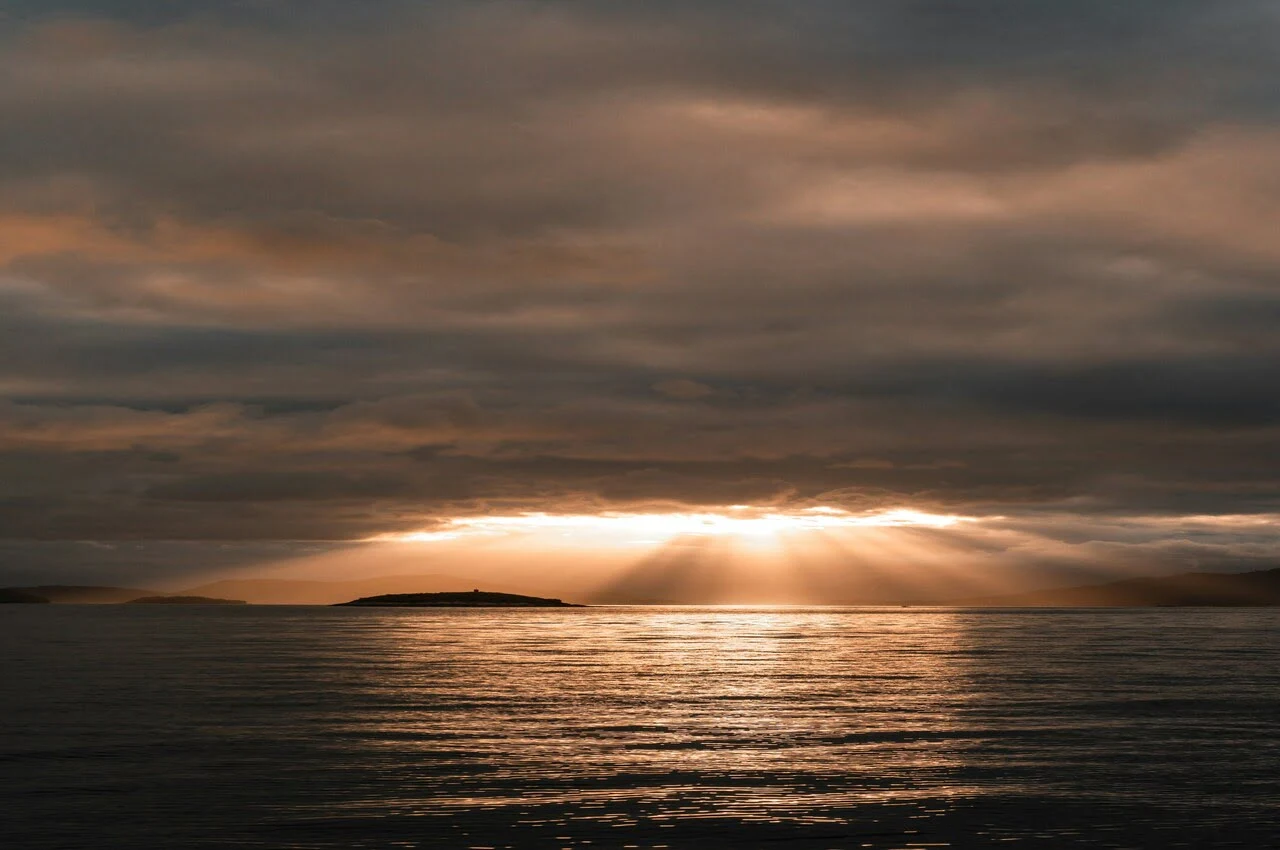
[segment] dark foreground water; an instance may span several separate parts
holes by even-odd
[[[727,847],[830,848],[983,847],[1280,847],[1280,610],[1005,612],[914,609],[636,609],[418,611],[381,609],[4,606],[0,613],[0,844],[15,848]]]

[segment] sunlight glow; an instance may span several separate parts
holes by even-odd
[[[598,514],[554,514],[531,512],[505,516],[456,517],[434,530],[378,535],[370,542],[437,542],[481,535],[506,535],[540,532],[559,532],[561,536],[609,537],[620,542],[640,538],[647,541],[664,540],[683,535],[751,537],[769,537],[788,532],[820,531],[842,528],[924,527],[947,528],[960,523],[976,522],[976,518],[936,514],[904,509],[855,514],[836,508],[821,506],[787,512],[737,505],[722,508],[723,512],[655,513],[606,512]]]

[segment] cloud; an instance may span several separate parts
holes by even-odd
[[[687,379],[670,379],[652,384],[653,390],[661,395],[680,400],[694,400],[712,395],[716,392],[707,385]]]
[[[0,138],[0,468],[5,484],[0,533],[12,538],[352,539],[411,527],[457,512],[759,503],[926,507],[985,515],[1083,517],[1096,535],[1115,517],[1274,512],[1280,500],[1274,365],[1280,355],[1274,222],[1280,209],[1273,11],[1255,2],[909,3],[284,3],[223,5],[86,1],[13,4],[0,33],[0,108],[15,129]],[[1238,529],[1215,529],[1215,543],[1237,553]],[[1121,561],[1125,551],[1095,540],[1096,557]]]

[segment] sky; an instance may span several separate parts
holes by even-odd
[[[211,571],[324,561],[333,574],[410,568],[369,554],[413,546],[412,567],[466,570],[495,546],[537,551],[587,561],[587,547],[622,571],[664,557],[664,575],[689,573],[670,552],[729,538],[740,551],[773,522],[830,572],[864,560],[885,571],[927,560],[1004,578],[1253,569],[1280,564],[1280,88],[1280,4],[1267,0],[888,0],[572,2],[9,0],[0,26],[0,582],[141,580],[177,585]],[[765,525],[717,528],[736,511]],[[651,535],[639,516],[670,518]]]

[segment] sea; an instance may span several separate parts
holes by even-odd
[[[923,608],[623,607],[446,610],[252,606],[6,605],[0,614],[0,844],[9,848],[1160,848],[1280,847],[1280,609],[982,610]]]

